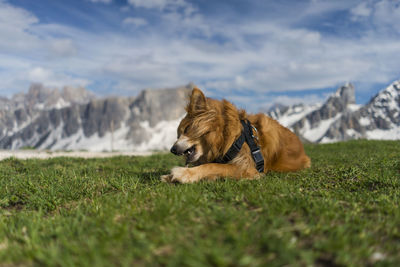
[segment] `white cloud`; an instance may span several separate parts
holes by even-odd
[[[53,75],[51,71],[44,69],[40,67],[36,67],[28,72],[28,79],[33,82],[42,82],[47,80]]]
[[[190,3],[185,0],[128,0],[128,4],[129,4],[134,7],[138,8],[155,9],[160,11],[164,11],[175,12],[178,8],[183,10],[182,14],[186,17],[192,15],[196,10],[196,8]]]
[[[184,1],[182,0],[128,0],[128,3],[136,7],[149,8],[153,8],[160,9],[160,10],[164,9],[168,6],[177,6],[184,5]]]
[[[37,37],[31,34],[27,31],[30,27],[38,22],[37,17],[32,14],[24,9],[15,7],[5,2],[0,1],[0,51],[9,52],[26,51],[38,46],[38,43],[41,41]]]
[[[62,87],[66,85],[73,86],[86,86],[91,82],[87,80],[80,78],[75,78],[64,73],[55,73],[51,70],[40,67],[36,67],[31,69],[27,72],[27,80],[31,83],[41,83],[47,86],[52,87]]]
[[[144,26],[148,24],[146,20],[142,18],[130,17],[123,19],[123,24],[125,25],[129,25],[133,26],[137,28],[138,27]]]
[[[377,31],[382,33],[386,33],[390,30],[394,30],[400,33],[400,24],[395,22],[400,21],[400,3],[397,1],[382,0],[374,1],[365,1],[360,3],[351,9],[352,19],[355,20],[366,20],[372,23],[375,32]]]
[[[0,1],[0,24],[2,27],[7,26],[11,27],[18,30],[26,28],[26,26],[35,23],[39,22],[38,21],[37,17],[32,14],[24,9],[13,6],[3,1]]]
[[[400,23],[398,23],[400,20],[400,2],[396,1],[381,0],[381,1],[376,2],[374,6],[375,10],[374,11],[374,17],[373,15],[375,25],[379,26],[377,27],[383,26],[391,28],[393,27],[396,31],[400,32]]]
[[[199,18],[199,23],[208,35],[222,35],[230,42],[222,43],[213,43],[206,39],[192,39],[186,36],[172,40],[173,32],[156,35],[151,31],[142,36],[131,36],[111,35],[99,36],[69,29],[56,28],[47,31],[63,31],[83,48],[82,56],[71,61],[69,70],[91,79],[105,78],[117,81],[115,89],[137,90],[147,87],[165,87],[192,81],[207,87],[216,89],[221,93],[235,89],[240,90],[251,89],[256,92],[315,89],[335,86],[346,81],[367,80],[371,82],[382,82],[393,79],[393,70],[400,70],[400,63],[392,56],[400,51],[396,40],[388,39],[384,41],[371,36],[362,41],[355,39],[327,38],[315,31],[303,29],[295,29],[266,23],[250,24],[228,29],[221,27],[211,27]],[[259,44],[254,46],[247,36],[255,36]],[[63,69],[61,63],[53,63],[54,68]],[[195,29],[202,33],[202,28]],[[84,43],[93,44],[85,47]],[[386,63],[378,66],[377,62]],[[176,24],[170,22],[169,26]]]
[[[362,2],[350,10],[350,11],[356,20],[359,17],[368,17],[371,15],[372,11],[373,10],[369,7],[367,2]]]
[[[102,3],[109,4],[113,1],[111,0],[89,0],[90,2],[97,3]]]
[[[64,57],[75,56],[77,53],[77,49],[74,43],[71,39],[58,39],[50,41],[50,48],[54,56],[59,56]]]
[[[214,58],[208,62],[214,62],[212,67],[207,69],[211,71],[205,75],[212,78],[204,84],[211,87],[229,90],[233,88],[250,88],[257,91],[276,91],[314,89],[331,87],[345,81],[368,80],[372,82],[382,82],[382,67],[375,64],[380,61],[387,64],[391,61],[391,67],[400,65],[389,59],[390,56],[400,51],[400,47],[396,46],[397,40],[387,39],[383,41],[372,36],[362,41],[356,39],[326,38],[321,36],[318,32],[302,29],[297,30],[275,25],[261,23],[257,25],[249,25],[235,28],[236,35],[235,40],[236,49],[215,56],[224,62],[217,62]],[[255,34],[263,40],[261,46],[255,49],[243,38]],[[245,79],[239,85],[235,78],[239,74]],[[215,71],[219,64],[222,72]],[[211,73],[216,74],[213,78]],[[206,55],[205,60],[209,60]]]

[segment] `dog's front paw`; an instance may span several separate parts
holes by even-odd
[[[198,179],[197,178],[194,174],[190,168],[182,167],[176,167],[171,170],[171,174],[172,178],[171,177],[171,182],[188,183],[192,183],[197,182]]]
[[[167,183],[171,182],[172,178],[172,175],[170,174],[166,174],[168,175],[162,175],[160,178],[162,182],[166,182]]]

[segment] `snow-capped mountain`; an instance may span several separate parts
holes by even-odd
[[[341,87],[321,105],[306,106],[280,107],[278,112],[275,110],[271,110],[267,113],[282,124],[290,128],[302,138],[311,142],[323,143],[363,138],[368,139],[389,139],[391,140],[400,139],[400,81],[396,81],[373,97],[368,104],[363,106],[355,104],[355,90],[353,85],[349,83]],[[297,110],[299,112],[286,112]]]
[[[136,97],[111,97],[99,99],[83,88],[65,88],[60,91],[36,84],[31,86],[27,94],[17,94],[12,99],[0,98],[0,149],[19,149],[25,147],[54,150],[123,151],[147,151],[168,149],[176,139],[176,130],[180,120],[185,114],[184,107],[193,84],[177,88],[157,90],[144,90]],[[300,104],[288,107],[276,104],[267,114],[293,130],[302,140],[320,143],[331,142],[362,138],[373,139],[400,139],[400,80],[381,91],[364,106],[355,105],[355,90],[353,84],[347,84],[341,87],[322,104],[306,105]]]
[[[136,97],[111,97],[100,99],[95,99],[85,90],[77,93],[76,99],[73,89],[64,89],[60,92],[36,85],[32,86],[27,94],[19,94],[10,99],[0,99],[7,104],[7,108],[0,109],[0,149],[17,149],[25,147],[33,147],[38,149],[106,151],[114,150],[123,151],[138,151],[161,150],[169,148],[176,138],[176,130],[179,122],[185,112],[184,107],[186,104],[187,96],[194,85],[190,84],[186,86],[171,89],[155,90],[144,90]]]
[[[343,114],[338,120],[333,123],[329,129],[319,141],[324,142],[332,142],[342,140],[346,140],[363,138],[370,139],[382,139],[391,140],[400,139],[400,81],[396,81],[373,97],[368,104],[353,112]]]

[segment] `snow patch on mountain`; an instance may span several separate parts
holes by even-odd
[[[377,129],[370,131],[366,133],[368,139],[388,140],[395,140],[400,139],[400,127],[398,127],[391,129],[387,130]]]
[[[120,128],[113,133],[107,132],[104,136],[100,137],[98,133],[94,133],[92,136],[86,137],[82,129],[79,129],[78,132],[68,137],[59,140],[52,146],[52,150],[86,150],[95,152],[110,151],[127,151],[132,149],[133,145],[128,142],[125,138],[130,128],[123,123]],[[38,148],[46,148],[50,144],[42,144],[44,145]],[[60,136],[59,131],[54,131],[55,136]],[[59,130],[61,127],[58,127]]]
[[[321,121],[319,125],[317,127],[311,128],[310,127],[308,122],[306,122],[306,126],[299,132],[303,136],[308,140],[312,142],[316,142],[323,137],[323,136],[332,124],[334,122],[339,119],[342,115],[343,114],[339,114],[335,116],[335,117]]]
[[[313,111],[318,109],[319,107],[320,109],[321,104],[317,103],[318,104],[310,105],[298,104],[293,106],[287,107],[289,106],[279,106],[271,108],[268,112],[267,115],[279,121],[279,123],[286,127],[290,127],[293,123],[297,121]]]
[[[89,137],[85,137],[83,130],[81,129],[75,134],[66,138],[61,139],[52,146],[52,150],[86,150],[95,152],[114,151],[127,151],[140,152],[153,151],[168,150],[176,140],[176,131],[180,121],[180,119],[176,120],[168,121],[162,121],[151,127],[148,121],[141,122],[140,125],[143,129],[149,138],[147,141],[137,144],[126,138],[130,129],[130,128],[123,123],[120,128],[113,132],[108,132],[103,136],[101,137],[96,133]],[[55,136],[60,136],[62,128],[62,124],[51,133]],[[44,143],[38,148],[43,149],[52,144]]]
[[[347,107],[348,110],[353,112],[356,111],[362,107],[362,105],[356,104],[348,104]]]
[[[141,122],[141,125],[145,130],[151,137],[147,142],[144,142],[139,145],[135,147],[135,151],[141,152],[143,151],[166,150],[170,149],[177,138],[177,129],[182,118],[170,121],[162,121],[158,123],[153,127],[151,127],[148,121]]]

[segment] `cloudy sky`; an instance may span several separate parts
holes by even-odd
[[[173,87],[193,82],[206,91],[210,96],[230,99],[239,106],[254,110],[278,101],[289,104],[297,101],[314,102],[323,99],[338,86],[351,81],[356,85],[357,103],[365,103],[375,93],[395,80],[400,79],[400,0],[325,0],[220,0],[216,1],[190,0],[0,0],[0,95],[7,96],[27,90],[31,82],[40,82],[49,87],[84,86],[100,95],[136,95],[142,88],[158,88]]]

